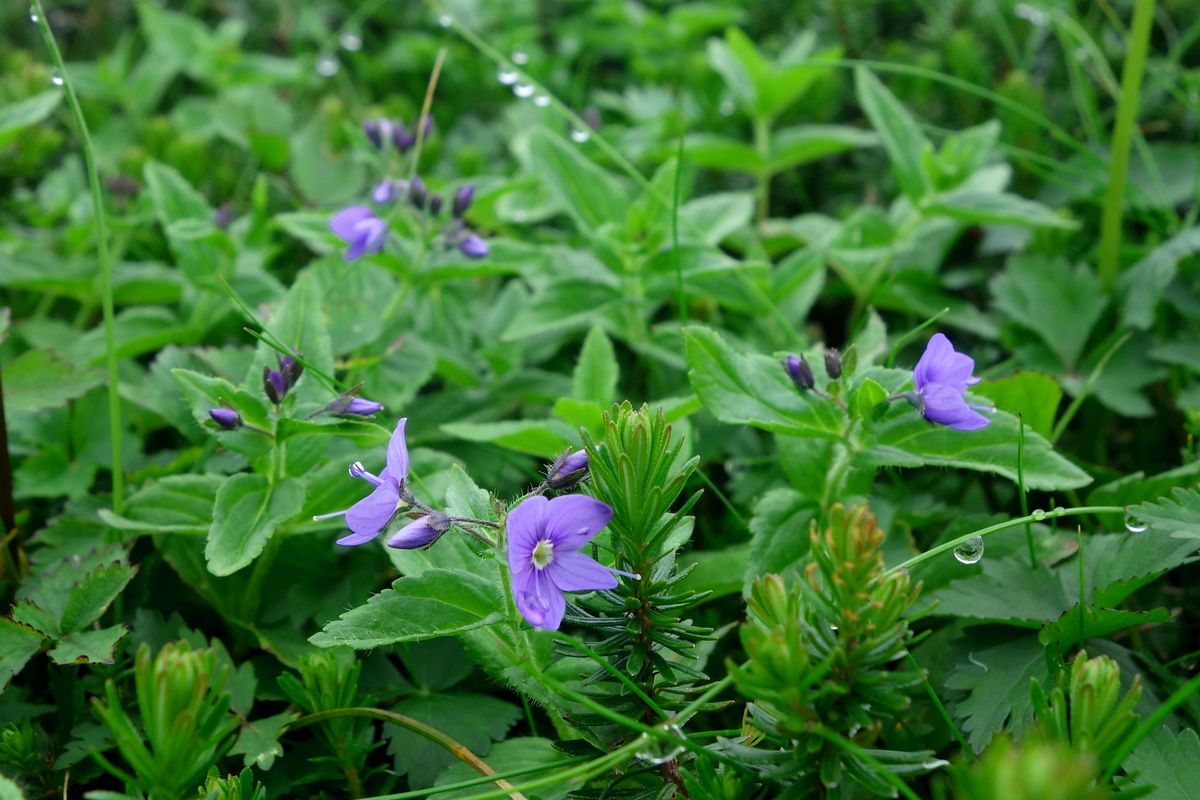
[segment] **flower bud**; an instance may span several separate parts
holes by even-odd
[[[405,153],[414,146],[416,137],[408,131],[402,123],[396,122],[392,131],[392,141],[396,149],[401,153]]]
[[[474,186],[471,184],[467,184],[456,191],[453,201],[452,208],[453,216],[461,218],[472,203],[474,192]]]
[[[297,360],[290,356],[285,356],[279,357],[279,371],[283,377],[285,385],[285,390],[289,389],[296,384],[303,372],[303,367]]]
[[[288,386],[287,382],[282,373],[278,370],[273,370],[268,366],[264,366],[263,373],[263,386],[265,394],[273,404],[278,405],[286,394]]]
[[[341,411],[335,412],[341,415],[352,416],[370,416],[378,412],[384,408],[380,403],[357,397],[352,397]]]
[[[842,373],[842,365],[840,356],[836,349],[827,349],[824,353],[824,363],[826,372],[830,379],[838,379]]]
[[[231,203],[224,203],[213,213],[213,225],[222,230],[226,230],[236,217]]]
[[[409,199],[413,206],[418,209],[424,209],[428,195],[427,189],[419,177],[414,176],[409,186]]]
[[[371,192],[371,200],[378,205],[386,204],[391,202],[395,199],[396,193],[396,184],[391,180],[385,178],[377,183],[373,188]]]
[[[226,430],[234,430],[242,426],[242,419],[238,413],[232,409],[226,408],[214,408],[209,410],[209,415],[214,422],[222,428]]]
[[[443,200],[442,196],[438,194],[435,194],[430,197],[429,204],[429,210],[431,214],[437,216],[440,212],[443,204]]]
[[[451,519],[446,515],[435,513],[421,517],[405,526],[388,540],[387,546],[398,549],[415,549],[427,546],[432,543],[449,529],[451,525]]]
[[[585,450],[579,450],[572,453],[563,453],[550,467],[544,484],[550,488],[555,489],[569,488],[579,482],[586,474],[588,467],[588,457]]]
[[[477,234],[471,233],[464,238],[458,245],[461,252],[465,255],[471,258],[484,258],[489,254],[490,249],[486,241],[481,238]]]
[[[803,356],[798,357],[793,354],[789,354],[783,363],[787,373],[796,386],[803,391],[812,390],[815,385],[815,377],[811,367]]]
[[[363,122],[364,134],[375,148],[382,148],[384,142],[384,138],[381,129],[381,121],[374,119],[368,119]]]

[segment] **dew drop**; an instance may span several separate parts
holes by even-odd
[[[514,51],[511,56],[511,61],[515,64],[522,66],[528,64],[529,60],[528,54],[522,51]]]
[[[982,537],[978,536],[974,536],[964,542],[954,549],[954,556],[961,564],[971,565],[979,563],[982,559],[984,554],[984,543]]]
[[[539,94],[532,99],[535,106],[542,108],[548,107],[550,103],[550,99],[547,95]]]
[[[532,85],[525,83],[518,83],[513,86],[513,92],[516,97],[523,99],[531,97],[534,94],[535,90]]]
[[[30,6],[29,17],[32,23],[36,24],[41,20],[37,12],[36,6]]]
[[[437,20],[438,25],[443,28],[450,28],[453,23],[453,18],[449,15],[444,14],[439,16]]]
[[[733,114],[736,109],[735,102],[731,99],[727,98],[722,100],[718,108],[720,113],[725,116],[729,116]]]
[[[577,143],[583,143],[589,140],[591,134],[587,131],[582,129],[572,129],[570,133],[570,138]]]
[[[51,74],[51,82],[54,86],[58,86],[60,87],[64,85],[64,79],[59,72],[55,71]]]
[[[501,84],[510,86],[514,84],[519,80],[519,76],[517,72],[512,70],[502,69],[497,74],[497,79]]]
[[[656,738],[643,734],[643,745],[636,754],[638,758],[652,764],[661,764],[666,763],[674,759],[686,749],[682,742],[684,735],[680,727],[675,724],[663,725],[663,730],[670,734],[670,738]]]
[[[341,36],[339,41],[342,48],[348,51],[354,52],[360,50],[362,46],[362,38],[356,33],[347,32]]]
[[[1146,531],[1149,526],[1145,522],[1127,510],[1125,515],[1124,526],[1129,533],[1136,534],[1142,533]]]
[[[336,58],[329,56],[324,56],[317,61],[316,68],[317,74],[323,77],[330,77],[336,74],[340,68],[340,65]]]
[[[1036,509],[1030,513],[1031,518],[1036,521],[1040,521],[1044,520],[1046,516],[1046,512],[1040,509]]]

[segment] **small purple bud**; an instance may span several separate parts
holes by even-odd
[[[236,217],[231,203],[224,203],[214,212],[213,219],[214,226],[222,230],[226,230]]]
[[[388,540],[387,546],[398,549],[415,549],[427,546],[435,541],[451,527],[452,521],[447,515],[435,513],[421,517],[405,526]]]
[[[401,153],[405,153],[414,146],[416,137],[408,131],[402,123],[395,122],[392,132],[392,141],[396,149]]]
[[[137,194],[139,190],[139,185],[132,177],[122,174],[116,174],[106,179],[105,184],[107,189],[114,195],[132,196]]]
[[[438,194],[435,194],[431,196],[429,203],[429,209],[431,214],[437,216],[440,212],[443,204],[443,200],[442,196]]]
[[[842,364],[840,356],[836,349],[827,349],[824,353],[824,362],[826,373],[832,379],[838,379],[842,373]]]
[[[271,369],[269,366],[264,366],[263,375],[263,385],[265,394],[273,404],[278,405],[286,394],[288,388],[286,380],[280,371]]]
[[[338,413],[342,415],[363,416],[370,416],[382,410],[384,405],[363,398],[355,397],[350,399],[348,403]]]
[[[303,366],[295,359],[286,355],[279,358],[279,371],[282,375],[285,383],[285,387],[289,389],[295,385],[303,372]]]
[[[364,133],[368,139],[375,148],[382,148],[384,141],[380,120],[372,119],[368,119],[363,121],[363,127]]]
[[[787,373],[797,387],[803,391],[810,390],[815,387],[815,377],[811,367],[803,356],[798,357],[790,353],[783,363]]]
[[[419,177],[414,176],[409,186],[409,195],[410,201],[415,208],[420,209],[424,209],[428,195],[427,189]]]
[[[476,234],[472,233],[464,238],[458,245],[461,252],[469,258],[484,258],[489,254],[490,249],[486,241]]]
[[[377,183],[373,188],[371,192],[371,200],[378,205],[383,205],[391,202],[395,199],[396,193],[396,187],[393,181],[385,178]]]
[[[455,193],[452,206],[453,215],[458,218],[461,218],[471,204],[475,190],[473,184],[467,184],[459,189]]]
[[[569,488],[579,482],[586,474],[588,467],[588,458],[585,450],[579,450],[572,453],[564,453],[550,466],[545,482],[546,486],[555,489]]]
[[[242,426],[242,419],[238,413],[232,409],[226,408],[214,408],[209,410],[209,414],[212,420],[223,429],[228,430],[234,430]]]
[[[599,131],[602,125],[602,122],[599,110],[594,106],[590,105],[586,107],[582,116],[587,125],[593,130]]]

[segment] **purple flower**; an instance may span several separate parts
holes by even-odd
[[[370,416],[382,410],[383,406],[382,404],[362,398],[354,397],[337,413],[344,415],[361,416]]]
[[[409,498],[406,481],[409,464],[409,458],[405,437],[406,418],[400,418],[390,439],[387,451],[385,468],[377,476],[367,471],[361,462],[356,462],[349,467],[350,476],[361,478],[372,484],[375,488],[370,494],[346,510],[317,516],[314,520],[327,519],[336,516],[343,516],[352,533],[337,540],[337,544],[349,546],[360,545],[375,539],[390,522],[400,507]]]
[[[563,489],[574,485],[583,477],[588,468],[588,457],[585,450],[579,450],[572,453],[564,453],[550,467],[545,483],[549,487],[555,489]]]
[[[442,196],[438,194],[435,194],[430,197],[429,204],[429,210],[432,215],[437,216],[441,211],[443,204],[443,200]]]
[[[427,190],[419,176],[414,176],[409,186],[409,198],[411,203],[415,208],[420,209],[424,208],[428,194]]]
[[[456,191],[453,199],[452,208],[453,216],[461,218],[472,203],[474,192],[474,186],[469,183]]]
[[[429,545],[447,531],[451,525],[451,519],[445,515],[436,513],[423,516],[405,526],[388,540],[387,546],[398,549],[416,549]]]
[[[228,408],[214,408],[209,410],[209,414],[213,421],[222,428],[226,430],[234,430],[242,426],[243,422],[238,412]]]
[[[834,349],[829,349],[824,352],[824,362],[826,373],[829,378],[836,380],[842,375],[842,362],[839,353]]]
[[[511,511],[507,520],[507,552],[512,581],[513,596],[522,615],[533,626],[553,630],[558,628],[565,612],[565,592],[579,592],[614,588],[617,584],[613,572],[579,550],[593,538],[611,519],[613,511],[608,505],[593,498],[581,495],[568,495],[549,500],[542,496],[530,497]]]
[[[375,148],[381,148],[385,140],[384,124],[390,125],[387,120],[368,119],[363,122],[363,127],[364,133]]]
[[[263,385],[264,391],[268,398],[273,404],[278,405],[287,393],[289,386],[286,378],[281,370],[272,369],[268,366],[264,366],[263,371]]]
[[[414,146],[416,139],[415,135],[408,132],[402,123],[397,122],[392,132],[392,141],[397,150],[401,153],[405,153]]]
[[[461,252],[469,258],[484,258],[489,254],[490,249],[486,241],[481,237],[474,233],[470,233],[461,240],[458,245]]]
[[[347,243],[348,247],[345,253],[345,259],[349,261],[356,259],[365,254],[373,254],[379,252],[386,241],[388,232],[387,224],[376,216],[368,206],[352,206],[335,213],[330,222],[330,228],[334,234]]]
[[[785,370],[796,386],[803,391],[813,389],[815,385],[815,377],[811,367],[803,356],[798,357],[793,354],[789,354],[783,363]]]
[[[395,199],[396,193],[396,185],[394,181],[385,178],[377,183],[373,188],[371,192],[371,200],[378,205],[383,205],[391,202]]]
[[[940,332],[930,339],[925,351],[913,371],[915,391],[909,394],[909,400],[928,421],[965,431],[986,427],[990,421],[975,409],[986,410],[986,407],[974,406],[967,403],[964,396],[968,386],[979,382],[979,378],[972,376],[975,361],[967,355],[956,352],[948,338]]]

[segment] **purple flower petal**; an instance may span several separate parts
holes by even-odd
[[[344,415],[369,416],[374,414],[383,409],[383,405],[377,402],[371,401],[364,398],[354,397],[349,400],[339,413]]]
[[[543,496],[538,495],[524,500],[508,514],[506,524],[509,564],[513,579],[515,592],[518,577],[532,568],[532,553],[544,530],[547,510],[550,502]]]
[[[486,241],[476,234],[472,233],[464,238],[459,244],[459,248],[462,253],[468,257],[473,258],[484,258],[489,254],[490,250],[489,246]]]
[[[963,392],[969,384],[977,383],[978,379],[972,377],[975,362],[969,356],[955,351],[949,339],[943,333],[937,333],[930,340],[922,356],[913,371],[914,384],[918,390],[935,383],[958,387]]]
[[[405,438],[405,433],[407,418],[400,418],[389,442],[387,454],[387,470],[391,477],[398,483],[402,483],[407,478],[409,467],[409,455]]]
[[[356,226],[364,220],[374,216],[370,208],[366,206],[351,206],[336,213],[330,220],[330,228],[333,233],[348,244],[353,244],[356,236]]]
[[[612,572],[590,557],[577,551],[554,552],[551,563],[544,570],[556,587],[565,592],[570,591],[574,592],[613,588],[617,586],[617,580]]]
[[[424,516],[408,524],[390,538],[386,544],[390,547],[400,549],[414,549],[423,547],[435,541],[444,531],[439,532],[430,526],[431,516]]]
[[[372,218],[360,222],[357,227],[358,234],[361,236],[362,246],[361,254],[371,255],[379,252],[387,242],[388,228],[384,221],[377,218]]]
[[[585,544],[608,523],[613,514],[613,509],[601,501],[582,495],[568,495],[558,497],[548,502],[544,529],[546,536],[554,545],[556,558],[565,550],[577,550]]]
[[[921,393],[923,407],[922,414],[927,420],[963,431],[976,430],[987,426],[991,421],[977,412],[967,403],[961,390],[953,386],[937,383],[926,386]]]
[[[396,188],[393,181],[385,178],[377,183],[373,188],[371,194],[371,198],[374,203],[381,205],[391,202],[396,197]]]
[[[527,584],[519,593],[514,583],[514,593],[518,608],[527,621],[533,626],[550,630],[557,630],[561,623],[565,610],[565,598],[562,591],[553,585],[546,574],[535,570]]]
[[[354,545],[363,543],[377,537],[395,515],[399,501],[397,487],[393,481],[384,481],[364,498],[347,510],[345,517],[347,525],[353,532],[354,536],[348,536],[338,540],[339,544]]]

